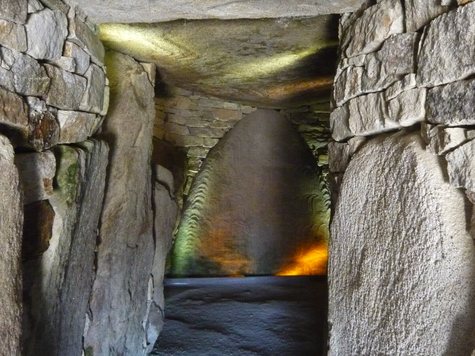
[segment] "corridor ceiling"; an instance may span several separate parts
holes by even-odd
[[[159,69],[159,81],[201,93],[260,107],[288,107],[316,101],[328,101],[336,64],[338,37],[338,14],[355,10],[363,0],[343,0],[335,1],[313,0],[245,0],[226,1],[218,0],[170,0],[166,1],[148,0],[76,0],[91,21],[100,24],[100,37],[106,47],[132,56],[140,61],[155,63]]]

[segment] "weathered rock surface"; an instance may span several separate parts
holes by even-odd
[[[28,97],[27,100],[29,108],[29,117],[28,130],[26,142],[22,140],[18,142],[18,146],[24,146],[32,148],[38,151],[41,151],[52,147],[59,142],[60,127],[56,118],[57,113],[56,109],[47,106],[45,102],[35,97]]]
[[[325,253],[307,265],[299,263],[299,257],[306,251],[325,251],[329,213],[311,152],[286,118],[277,112],[269,110],[257,110],[237,123],[234,127],[209,153],[201,171],[196,177],[188,199],[173,248],[171,273],[178,275],[274,274],[302,268],[305,274],[325,274]]]
[[[40,96],[45,95],[48,91],[50,83],[50,79],[47,74],[45,69],[35,60],[29,56],[17,51],[4,48],[0,48],[1,65],[11,73],[11,77],[6,77],[4,81],[0,81],[0,85],[8,88],[8,84],[7,80],[12,80],[13,88],[18,94],[33,96]]]
[[[418,59],[418,66],[417,77],[419,86],[426,86],[430,87],[448,83],[467,78],[471,75],[475,74],[475,63],[473,59],[475,56],[475,47],[472,45],[475,40],[475,22],[471,20],[475,17],[475,3],[470,3],[442,15],[431,22],[424,36]]]
[[[18,168],[23,195],[23,203],[26,204],[37,201],[47,199],[53,194],[53,181],[56,171],[56,161],[54,155],[51,151],[47,151],[39,153],[20,153],[15,156],[15,164]]]
[[[352,57],[358,55],[372,52],[378,48],[383,42],[393,34],[402,33],[404,30],[404,12],[400,0],[380,0],[377,4],[370,7],[356,20],[352,28],[348,33],[349,38],[348,46],[345,51],[346,57]]]
[[[329,288],[330,355],[417,355],[469,355],[475,345],[472,334],[475,327],[474,302],[475,248],[466,227],[465,204],[463,194],[447,182],[436,156],[425,150],[417,133],[401,134],[371,140],[353,157],[345,174],[331,228],[329,275]]]
[[[416,88],[414,89],[406,90],[387,103],[388,109],[388,117],[393,121],[398,123],[404,127],[412,126],[416,123],[424,120],[426,115],[425,105],[426,99],[426,88]]]
[[[104,101],[104,91],[106,84],[106,78],[103,70],[96,65],[92,64],[84,75],[87,80],[87,86],[82,99],[80,106],[80,110],[91,112],[99,114],[103,111]]]
[[[17,128],[22,129],[26,128],[28,124],[28,110],[27,106],[22,97],[16,94],[10,92],[0,87],[0,123]]]
[[[24,207],[24,224],[22,244],[22,260],[24,261],[40,255],[46,251],[49,247],[49,243],[51,239],[52,235],[55,213],[48,200],[39,200],[26,204]]]
[[[1,216],[0,223],[0,283],[1,287],[0,300],[0,332],[2,336],[0,340],[0,354],[4,355],[21,356],[20,338],[22,331],[21,323],[22,313],[22,285],[21,262],[21,241],[23,222],[23,205],[21,201],[20,184],[17,170],[13,162],[14,156],[13,148],[6,137],[0,135],[0,212]]]
[[[65,110],[78,110],[87,85],[87,80],[83,77],[63,70],[51,65],[45,64],[46,70],[51,80],[50,88],[45,98],[47,104]]]
[[[471,125],[475,124],[475,108],[473,104],[475,97],[475,80],[465,80],[433,88],[428,91],[427,100],[427,120],[432,123],[452,126],[461,125]]]
[[[451,127],[447,128],[442,126],[436,126],[428,124],[423,123],[421,126],[421,134],[424,139],[428,145],[429,150],[434,153],[438,155],[442,155],[454,148],[461,145],[461,144],[470,139],[471,134],[470,134],[464,129],[460,127]]]
[[[5,47],[19,51],[23,52],[27,50],[27,44],[26,31],[23,25],[17,24],[13,22],[0,19],[0,44]]]
[[[179,210],[177,202],[172,198],[173,194],[173,179],[171,179],[171,185],[167,186],[157,183],[154,184],[153,194],[154,220],[155,252],[152,271],[153,291],[149,297],[148,323],[146,325],[147,354],[151,352],[156,341],[163,327],[165,302],[163,292],[163,283],[165,272],[165,267],[166,257],[172,246],[173,235]],[[169,180],[168,176],[172,173],[161,166],[161,168],[156,178],[159,181]]]
[[[28,21],[25,26],[27,34],[28,46],[27,53],[37,59],[43,59],[56,60],[61,57],[65,40],[68,34],[68,23],[67,18],[61,11],[57,10],[53,11],[47,8],[35,13],[34,13],[29,16]]]
[[[415,88],[416,86],[416,77],[414,73],[405,76],[400,80],[394,83],[386,89],[384,93],[385,97],[385,99],[389,101],[389,100],[393,99],[403,92],[404,91]]]
[[[90,56],[80,47],[76,44],[69,41],[65,41],[64,55],[68,57],[74,58],[76,63],[76,72],[81,75],[82,75],[86,72],[90,65]]]
[[[29,0],[27,1],[28,3],[27,12],[30,13],[34,13],[42,10],[44,7],[40,1],[38,0]]]
[[[149,281],[154,257],[154,245],[152,215],[152,196],[150,159],[152,146],[152,133],[154,114],[154,90],[142,66],[131,58],[116,52],[109,52],[106,63],[111,84],[111,107],[102,127],[102,134],[109,143],[111,148],[107,185],[108,189],[104,201],[104,207],[101,218],[100,243],[98,247],[96,276],[89,304],[89,328],[85,331],[84,342],[85,353],[100,356],[118,355],[129,356],[141,355],[146,348],[146,332],[143,325],[149,321],[143,320],[147,314]]]
[[[0,19],[2,19],[16,22],[21,24],[25,23],[27,17],[28,1],[26,0],[19,0],[15,1],[7,0],[0,0]]]
[[[450,6],[443,6],[440,0],[404,0],[404,4],[406,31],[409,32],[414,32],[418,30],[423,26],[428,24],[432,20],[438,16],[450,10]]]
[[[475,140],[471,140],[453,151],[446,155],[446,159],[448,163],[447,168],[451,184],[458,188],[464,188],[474,192],[475,190],[475,181],[474,177],[475,171],[475,163],[473,158],[475,154]]]
[[[59,110],[57,116],[60,128],[60,134],[59,143],[65,143],[82,142],[94,134],[102,122],[102,118],[94,114],[86,113],[84,112]]]
[[[104,64],[104,58],[105,52],[104,47],[96,33],[92,31],[90,27],[85,23],[77,16],[69,19],[69,31],[68,40],[76,44],[80,47],[85,49],[91,57],[91,60],[95,63],[99,65]]]
[[[82,356],[82,336],[85,325],[88,301],[93,281],[96,240],[105,184],[106,169],[108,160],[108,147],[104,142],[91,140],[74,147],[68,146],[55,146],[55,152],[58,163],[55,190],[50,200],[55,212],[52,234],[48,242],[49,248],[42,254],[24,262],[25,290],[24,296],[25,304],[28,308],[25,316],[23,342],[24,355],[59,356]]]
[[[337,107],[330,115],[330,126],[332,133],[332,138],[336,141],[341,141],[345,139],[353,136],[353,134],[349,128],[349,122],[350,114],[348,105],[344,105],[340,107]]]

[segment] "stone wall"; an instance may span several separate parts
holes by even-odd
[[[330,119],[333,141],[329,146],[329,162],[332,178],[335,208],[331,231],[329,272],[330,286],[329,321],[331,325],[330,350],[331,355],[419,354],[444,355],[470,354],[475,345],[473,334],[475,327],[475,282],[475,253],[473,241],[474,162],[475,86],[475,46],[475,3],[466,1],[421,1],[384,0],[368,1],[359,11],[342,16],[340,23],[340,59],[334,85],[334,107]]]
[[[95,355],[141,355],[150,352],[163,324],[163,302],[162,287],[165,256],[169,249],[177,212],[171,173],[162,167],[155,167],[153,178],[151,163],[153,119],[155,115],[153,97],[155,67],[118,54],[109,56],[108,73],[115,86],[109,111],[109,88],[105,64],[105,50],[98,38],[96,26],[89,21],[80,9],[57,0],[0,0],[0,156],[2,197],[0,204],[0,240],[2,255],[0,262],[0,333],[0,355],[90,356]],[[117,91],[122,85],[133,91]],[[125,63],[133,73],[120,66]],[[121,203],[126,195],[129,204]]]
[[[238,122],[249,114],[253,112],[258,108],[203,95],[202,94],[174,87],[163,86],[158,92],[155,100],[156,116],[154,124],[154,136],[159,139],[164,140],[185,151],[188,158],[188,168],[184,194],[188,194],[193,178],[198,172],[210,149],[215,146],[222,137]],[[286,109],[276,109],[286,116],[314,152],[320,166],[326,170],[327,164],[327,144],[330,137],[329,126],[329,119],[330,109],[328,103],[322,103]]]

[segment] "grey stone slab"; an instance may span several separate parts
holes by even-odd
[[[27,8],[28,14],[38,12],[45,8],[39,0],[28,0],[28,6]]]
[[[28,204],[37,201],[48,199],[53,193],[53,181],[56,171],[56,161],[53,152],[49,151],[38,153],[27,153],[17,154],[15,157],[15,164],[19,171],[21,184],[23,195],[23,203]]]
[[[16,127],[20,129],[26,129],[28,125],[28,108],[25,102],[22,97],[18,95],[8,91],[0,87],[0,122],[5,125],[10,126]]]
[[[332,134],[332,138],[336,141],[341,141],[348,138],[353,136],[353,134],[349,128],[349,119],[350,115],[349,111],[349,107],[347,104],[333,110],[330,116],[330,126]]]
[[[0,45],[12,49],[23,52],[28,49],[26,31],[24,26],[10,21],[0,19]]]
[[[51,10],[47,8],[30,15],[25,26],[27,34],[28,46],[27,53],[35,59],[58,60],[61,56],[63,51],[64,42],[68,34],[68,21],[66,16],[59,10]]]
[[[425,107],[427,90],[424,88],[415,88],[404,91],[393,99],[387,103],[387,108],[388,116],[391,120],[400,124],[401,126],[406,127],[414,125],[415,123],[424,121],[426,117],[426,111]]]
[[[146,332],[144,328],[148,321],[144,320],[147,310],[149,283],[155,251],[153,232],[151,161],[153,120],[154,116],[154,90],[143,67],[132,58],[115,52],[109,52],[106,63],[111,87],[112,110],[108,114],[102,126],[102,135],[106,137],[111,146],[110,159],[108,167],[107,190],[104,201],[99,238],[101,242],[97,255],[96,274],[89,305],[90,312],[88,326],[84,333],[84,352],[92,352],[95,356],[124,355],[141,355],[147,347],[144,343]]]
[[[14,1],[10,0],[0,0],[0,19],[12,21],[20,24],[24,24],[26,20],[27,16],[28,2],[27,0],[18,0]]]
[[[470,125],[475,124],[475,107],[473,103],[475,99],[475,80],[465,80],[441,86],[435,87],[429,90],[427,96],[427,120],[432,123],[452,126],[461,125]]]
[[[475,58],[475,48],[473,44],[475,40],[475,22],[471,20],[475,17],[475,3],[470,3],[442,15],[432,21],[424,35],[418,58],[417,82],[418,86],[423,86],[432,87],[438,85],[454,82],[468,77],[475,74],[475,63],[472,58]]]
[[[102,121],[101,117],[94,114],[76,111],[71,111],[59,110],[57,116],[60,128],[60,134],[59,143],[66,143],[83,142],[94,134]]]
[[[46,71],[51,79],[51,83],[49,91],[45,96],[46,103],[57,108],[67,110],[78,110],[86,88],[87,80],[83,77],[63,70],[57,67],[47,64],[45,64]]]
[[[92,63],[84,75],[87,80],[87,84],[86,89],[82,98],[80,105],[80,110],[85,111],[91,112],[99,114],[103,111],[104,101],[104,93],[106,85],[106,77],[103,69]]]
[[[442,5],[440,0],[404,0],[404,5],[406,28],[406,32],[414,32],[418,30],[422,27],[426,25],[432,20],[451,9],[451,7]]]
[[[87,52],[91,56],[91,60],[98,65],[103,65],[105,52],[104,47],[97,34],[88,27],[79,17],[75,16],[74,19],[69,19],[69,33],[68,40],[75,43]]]
[[[74,58],[76,65],[76,72],[82,76],[88,69],[90,65],[90,56],[82,49],[76,44],[67,40],[65,43],[64,52],[63,51],[64,56]]]
[[[0,134],[0,213],[2,217],[0,221],[0,284],[2,288],[0,295],[0,330],[4,331],[0,340],[0,354],[21,356],[21,349],[20,338],[22,334],[22,282],[21,259],[21,251],[23,220],[23,209],[18,172],[14,164],[14,151],[8,139]]]
[[[475,346],[472,333],[475,327],[474,293],[475,249],[472,238],[467,230],[465,198],[463,193],[449,184],[439,158],[426,150],[417,132],[406,135],[402,133],[370,140],[353,157],[345,173],[332,222],[329,250],[329,321],[331,328],[329,345],[330,355],[438,355],[442,353],[453,355],[469,355]],[[467,156],[469,167],[473,165],[473,157]]]
[[[346,57],[353,57],[362,54],[370,53],[376,50],[391,35],[404,32],[404,16],[403,7],[400,0],[382,0],[365,10],[361,16],[354,23],[349,35],[349,42],[345,52]]]

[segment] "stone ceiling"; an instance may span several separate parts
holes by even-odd
[[[336,65],[337,33],[337,13],[353,11],[363,0],[316,1],[300,0],[239,0],[233,1],[211,0],[172,0],[168,1],[146,0],[76,0],[93,22],[100,23],[101,39],[107,47],[128,54],[141,61],[157,63],[162,82],[205,94],[260,107],[283,107],[294,106],[314,101],[328,100]]]

